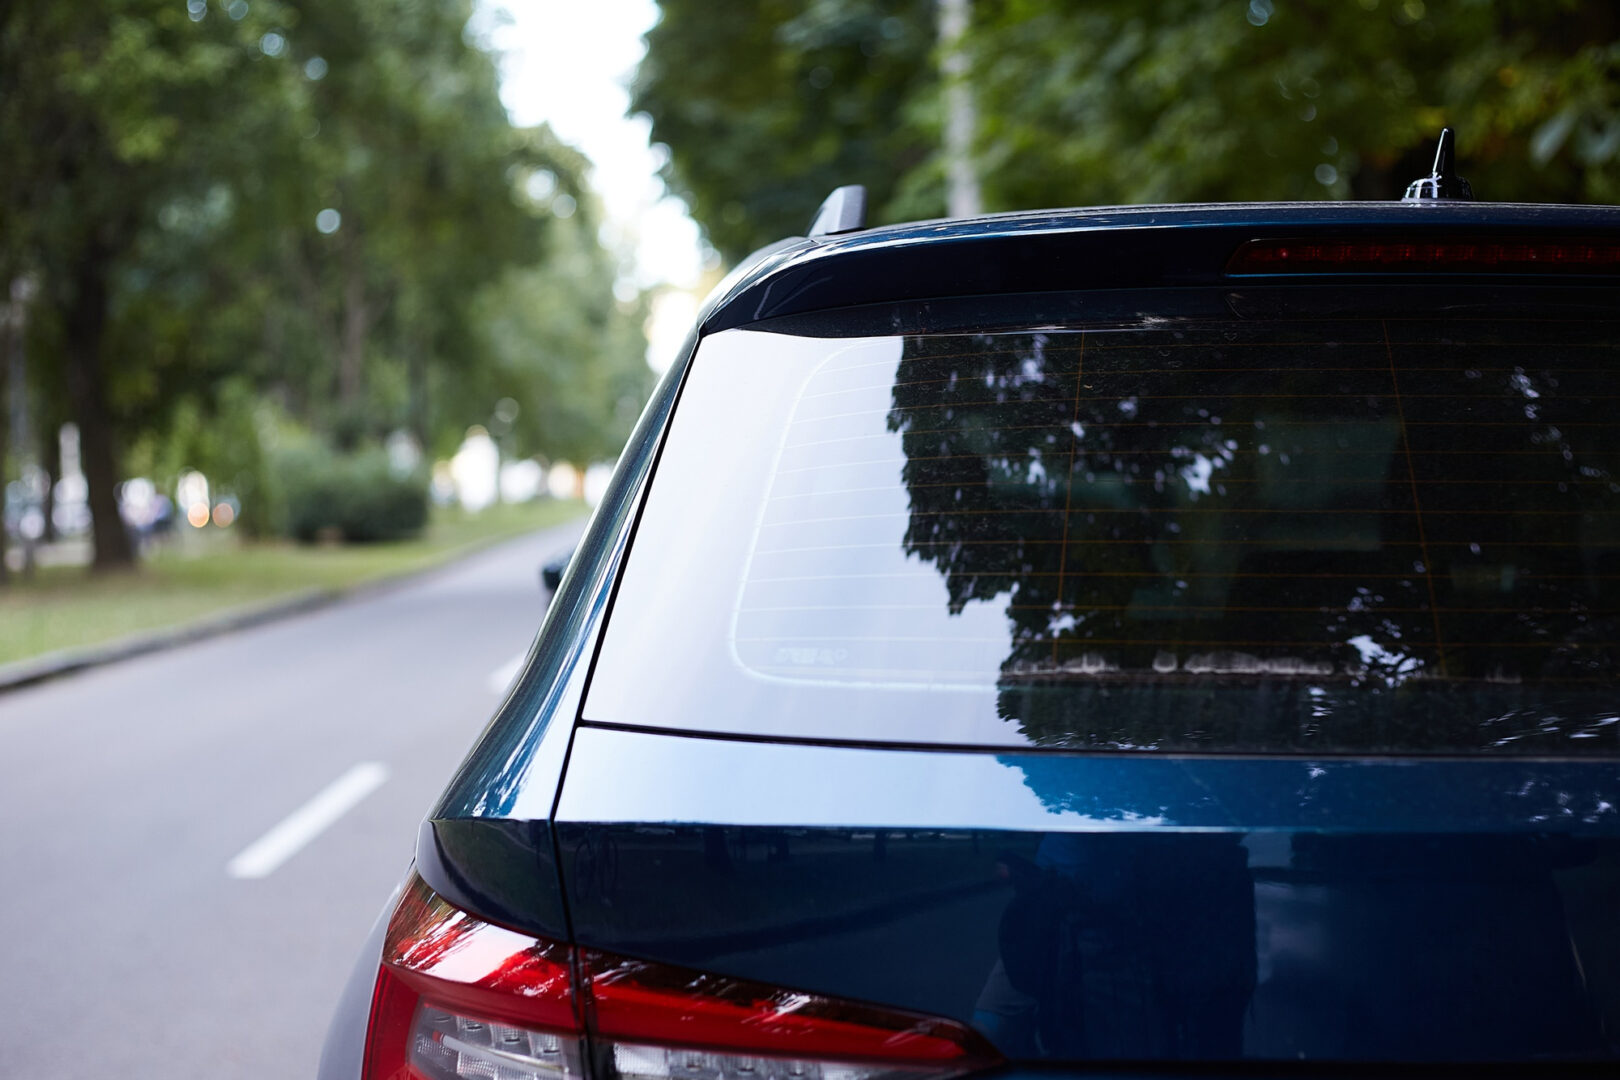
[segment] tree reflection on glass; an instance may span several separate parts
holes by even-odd
[[[895,381],[888,427],[901,435],[910,508],[903,548],[942,573],[953,615],[973,601],[1006,602],[1012,639],[999,684],[999,710],[1037,743],[1122,748],[1613,752],[1620,739],[1613,685],[1620,550],[1616,430],[1612,427],[1611,331],[1586,324],[1349,320],[1231,324],[908,339]]]

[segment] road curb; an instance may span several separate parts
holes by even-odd
[[[130,635],[98,646],[60,651],[0,666],[0,694],[75,673],[87,669],[259,625],[326,606],[350,594],[350,590],[313,590],[244,610],[229,611],[180,626]]]
[[[255,606],[227,611],[182,625],[130,635],[97,646],[59,651],[0,666],[0,695],[92,668],[251,628],[324,608],[345,600],[361,598],[380,594],[444,571],[469,558],[502,545],[527,539],[532,533],[474,543],[429,566],[341,588],[311,589]],[[575,524],[571,521],[535,531],[545,532]]]

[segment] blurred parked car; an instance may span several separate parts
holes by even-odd
[[[555,593],[559,587],[563,576],[575,552],[571,550],[548,560],[540,567],[540,579],[543,588],[550,593]]]
[[[866,229],[843,189],[810,234],[763,250],[720,286],[636,429],[517,686],[421,828],[413,870],[368,941],[325,1048],[322,1077],[923,1080],[1003,1067],[1074,1078],[1125,1065],[1157,1075],[1305,1075],[1320,1067],[1461,1063],[1533,1066],[1620,1058],[1620,354],[1620,208],[1489,204],[1449,196],[1386,204],[1164,206],[1039,212]],[[1443,167],[1418,196],[1462,194]]]

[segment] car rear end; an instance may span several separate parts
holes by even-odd
[[[1613,1068],[1620,1046],[1620,460],[1616,324],[1620,211],[1478,205],[1146,208],[903,227],[780,249],[720,291],[686,357],[660,388],[571,567],[520,682],[422,830],[414,873],[382,922],[329,1043],[323,1077],[948,1077],[993,1069],[1080,1073],[1118,1065],[1167,1074],[1214,1064],[1292,1073],[1399,1064]]]

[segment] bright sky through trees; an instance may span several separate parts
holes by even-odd
[[[561,139],[583,151],[592,161],[591,182],[603,201],[607,216],[603,238],[612,249],[632,254],[631,282],[643,288],[667,284],[683,289],[695,288],[703,269],[705,246],[683,203],[667,194],[656,174],[664,159],[649,143],[647,121],[626,117],[629,102],[626,84],[644,49],[641,36],[658,17],[653,0],[598,0],[585,4],[548,0],[485,0],[479,11],[480,30],[501,56],[502,100],[517,125],[548,123]],[[672,342],[657,340],[673,335],[677,345],[687,326],[654,316],[648,355],[655,365],[672,350]]]

